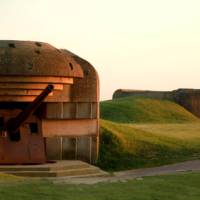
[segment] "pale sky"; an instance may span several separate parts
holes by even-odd
[[[59,48],[65,48],[88,60],[97,70],[100,76],[101,88],[101,99],[110,99],[114,90],[119,88],[130,89],[171,90],[179,88],[200,88],[200,0],[0,0],[0,39],[31,40],[47,42]]]

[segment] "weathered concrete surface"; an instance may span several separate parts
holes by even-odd
[[[108,174],[99,168],[95,166],[89,164],[78,160],[69,160],[67,161],[57,161],[40,165],[1,165],[0,168],[0,173],[10,174],[18,176],[28,177],[43,178],[63,177],[67,178],[78,177],[86,177],[91,176],[89,177],[98,176],[104,176]]]
[[[177,103],[182,106],[189,111],[198,117],[200,117],[200,89],[179,89],[171,91],[159,91],[139,90],[130,90],[118,89],[120,90],[116,90],[113,95],[113,99],[118,98],[126,97],[131,96],[142,97],[146,97],[160,99],[164,99],[171,100]]]
[[[174,96],[174,101],[182,106],[198,117],[200,117],[200,89],[180,89],[175,91],[174,90],[173,98]]]
[[[58,49],[51,45],[46,43],[33,41],[0,40],[0,138],[3,142],[5,139],[9,145],[0,144],[0,164],[8,164],[7,159],[8,152],[12,152],[10,158],[12,164],[21,164],[30,163],[31,157],[35,157],[45,154],[45,161],[51,159],[81,159],[95,164],[98,156],[99,136],[99,80],[98,75],[95,69],[90,63],[69,51]],[[35,117],[37,120],[28,121],[28,119],[18,128],[19,134],[23,132],[22,139],[27,138],[24,143],[19,144],[25,148],[23,152],[26,156],[26,160],[20,161],[16,158],[23,154],[17,151],[15,147],[15,143],[9,140],[7,132],[4,125],[10,114],[13,109],[17,109],[24,110],[43,90],[49,84],[53,84],[55,88],[40,105],[30,117]],[[43,152],[38,151],[37,143],[42,144]],[[38,134],[41,141],[36,142],[35,139]],[[42,163],[35,160],[34,163]],[[26,123],[26,129],[23,127]]]
[[[47,135],[50,134],[47,138],[48,158],[61,159],[65,159],[69,158],[74,159],[80,159],[91,163],[95,163],[97,159],[99,150],[99,79],[98,74],[94,67],[87,61],[83,59],[71,52],[67,50],[62,49],[61,52],[65,55],[73,60],[79,65],[80,65],[83,72],[83,78],[74,79],[73,83],[70,87],[69,96],[70,97],[68,102],[58,103],[55,102],[46,104],[45,118],[47,121],[43,120],[43,124],[48,121],[49,122],[44,129],[46,130],[48,129]],[[54,149],[54,145],[60,147]],[[58,127],[55,129],[50,126],[53,125],[53,127]],[[57,136],[51,138],[50,135]]]
[[[159,91],[143,90],[129,90],[123,89],[119,89],[115,91],[113,95],[113,99],[118,98],[126,97],[131,96],[143,97],[147,97],[161,99],[172,99],[173,97],[172,93],[168,91]]]
[[[83,77],[83,72],[80,65],[71,57],[67,53],[63,54],[60,50],[54,47],[49,44],[41,42],[29,41],[4,40],[0,40],[0,75],[12,75],[17,76],[15,75],[30,76],[52,76],[79,77]]]

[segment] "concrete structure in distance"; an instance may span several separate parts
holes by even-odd
[[[113,95],[113,99],[117,98],[121,98],[130,96],[145,97],[160,99],[165,99],[173,101],[184,107],[186,109],[198,117],[200,117],[200,89],[179,89],[171,91],[161,91],[141,90],[131,90],[123,89],[119,89],[115,91]]]

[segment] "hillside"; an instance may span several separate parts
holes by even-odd
[[[200,123],[199,119],[179,105],[171,101],[139,97],[128,97],[124,98],[101,102],[101,124],[100,151],[98,165],[103,168],[109,170],[120,170],[132,168],[150,167],[187,160],[190,160],[200,158]]]
[[[171,101],[167,100],[163,100],[141,97],[123,97],[125,98],[113,99],[115,100],[104,101],[100,103],[101,111],[101,119],[109,120],[114,122],[125,123],[178,123],[193,122],[198,121],[198,118],[185,109],[179,105]]]
[[[98,165],[104,169],[111,170],[120,170],[132,168],[137,168],[146,167],[157,166],[170,163],[173,163],[186,160],[190,160],[200,158],[200,123],[164,124],[123,124],[111,122],[112,121],[101,120],[101,126],[100,151]]]

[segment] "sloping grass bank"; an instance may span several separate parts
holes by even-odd
[[[100,103],[101,113],[101,119],[109,120],[114,122],[123,123],[176,123],[195,122],[200,120],[192,114],[181,106],[171,101],[167,100],[161,100],[149,98],[141,97],[123,97],[125,98],[120,98],[112,100],[104,101]]]
[[[98,164],[101,168],[108,170],[120,170],[132,168],[136,168],[149,167],[178,162],[186,160],[190,160],[200,158],[200,123],[180,124],[163,124],[161,125],[157,124],[139,125],[121,124],[103,120],[101,120],[101,139],[100,154]]]
[[[179,105],[173,102],[166,100],[161,100],[146,98],[128,97],[107,101],[101,102],[101,127],[100,150],[98,165],[102,168],[108,170],[120,170],[132,168],[136,168],[156,166],[187,160],[190,160],[200,158],[200,123],[199,119]]]

